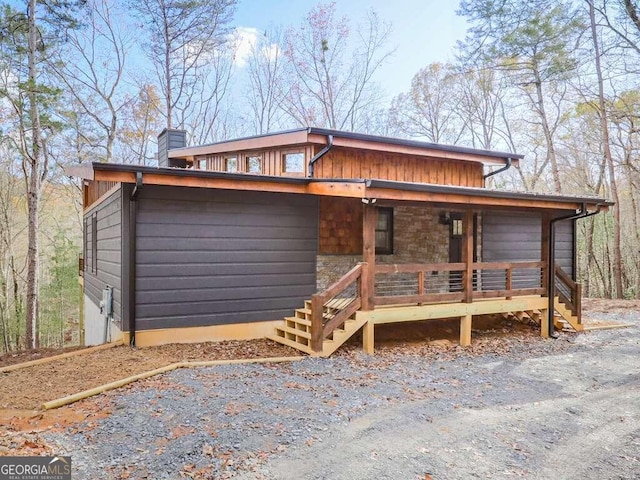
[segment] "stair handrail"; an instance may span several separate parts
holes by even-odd
[[[571,312],[580,319],[581,315],[581,307],[582,287],[580,283],[574,281],[560,266],[556,264],[555,269],[556,281],[564,285],[570,293],[570,297],[567,297],[556,285],[556,289],[555,293],[559,298],[562,303],[566,304]]]
[[[363,270],[367,264],[364,262],[359,263],[337,281],[322,292],[312,295],[311,304],[311,346],[312,350],[317,352],[322,351],[322,346],[323,340],[360,308],[362,296],[362,278]],[[323,323],[325,304],[351,286],[354,282],[358,282],[356,290],[357,294],[356,298],[343,307],[332,319],[325,324]]]

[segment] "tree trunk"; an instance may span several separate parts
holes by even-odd
[[[538,70],[534,69],[537,106],[538,112],[540,117],[547,148],[547,159],[550,161],[555,189],[557,193],[562,193],[561,183],[555,148],[552,132],[547,119],[542,88],[542,80],[540,79]]]
[[[600,58],[600,47],[598,42],[593,2],[589,1],[589,10],[592,38],[594,49],[595,63],[598,85],[599,116],[605,160],[607,165],[610,183],[610,188],[612,199],[615,203],[613,210],[614,226],[613,265],[613,279],[612,292],[615,292],[615,298],[623,298],[623,288],[621,258],[621,236],[620,213],[620,205],[616,181],[614,164],[610,147],[610,139],[604,92],[604,86]]]
[[[38,214],[40,199],[40,168],[42,151],[41,150],[40,123],[37,94],[37,43],[39,34],[36,23],[36,0],[29,0],[28,17],[28,77],[29,87],[28,91],[29,109],[31,124],[31,153],[22,160],[28,163],[26,170],[28,176],[27,181],[28,233],[27,268],[26,299],[26,347],[30,349],[37,348],[39,344],[38,337],[38,226],[39,219]]]

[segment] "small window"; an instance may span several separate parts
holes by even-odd
[[[463,233],[463,223],[462,219],[457,218],[453,218],[451,221],[451,235],[454,237],[461,237]]]
[[[249,173],[262,173],[262,158],[259,156],[248,156],[246,160],[246,171]]]
[[[304,174],[304,163],[305,157],[303,152],[294,152],[290,153],[285,153],[283,156],[283,173],[293,173]]]
[[[233,157],[226,157],[225,160],[225,171],[230,172],[237,172],[238,170],[238,160],[236,156],[231,156]]]
[[[207,168],[207,159],[199,159],[198,162],[198,169],[202,170],[206,170]]]
[[[91,246],[92,250],[91,261],[92,259],[92,271],[95,275],[98,271],[97,258],[97,213],[93,213],[91,226],[92,232],[91,238],[92,242]]]
[[[378,210],[377,222],[375,232],[375,246],[376,254],[393,254],[393,209],[381,207]]]

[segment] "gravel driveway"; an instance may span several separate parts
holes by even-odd
[[[60,433],[46,433],[46,441],[73,458],[76,479],[125,478],[358,479],[631,479],[640,478],[640,325],[637,312],[598,315],[598,319],[633,322],[633,328],[596,331],[580,335],[562,334],[558,340],[510,339],[496,351],[431,348],[427,355],[422,347],[391,347],[371,357],[354,350],[329,359],[306,359],[297,363],[265,365],[240,365],[175,371],[106,395],[110,416]]]

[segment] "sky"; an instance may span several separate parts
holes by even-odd
[[[367,12],[372,9],[378,13],[381,19],[392,24],[392,31],[388,48],[396,50],[377,74],[377,80],[390,98],[409,89],[413,76],[422,68],[435,61],[443,62],[453,59],[453,48],[458,40],[463,40],[467,28],[466,21],[455,14],[459,1],[454,0],[336,0],[338,14],[349,18],[354,24],[366,16]],[[275,26],[299,26],[304,16],[319,2],[316,0],[239,0],[234,18],[234,27],[264,31]]]

